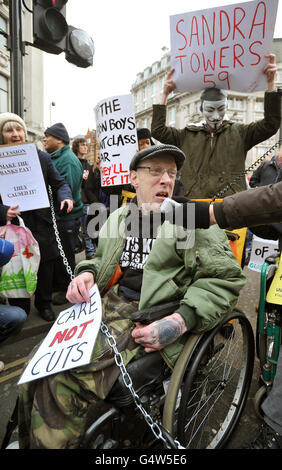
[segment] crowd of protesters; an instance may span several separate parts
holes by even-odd
[[[41,317],[48,322],[56,320],[52,306],[87,301],[88,291],[105,265],[111,278],[113,266],[108,267],[108,255],[116,250],[113,240],[99,241],[87,233],[89,208],[94,201],[108,206],[110,194],[116,194],[119,198],[118,216],[112,213],[106,223],[117,225],[114,230],[118,230],[124,213],[123,190],[128,189],[132,194],[130,200],[135,202],[141,214],[145,204],[153,210],[167,200],[174,199],[178,204],[172,206],[175,212],[179,209],[179,203],[190,204],[186,197],[199,198],[213,197],[235,174],[244,171],[247,150],[275,134],[279,128],[281,120],[281,103],[274,86],[276,67],[274,54],[269,54],[269,62],[264,71],[267,78],[267,90],[265,94],[265,114],[262,120],[245,125],[233,123],[225,119],[227,108],[227,94],[220,89],[205,89],[200,97],[204,120],[201,126],[187,126],[182,130],[166,127],[166,100],[175,87],[172,70],[165,81],[163,97],[160,104],[153,107],[152,136],[148,129],[137,129],[139,148],[130,165],[131,184],[128,188],[116,187],[109,193],[101,186],[99,160],[91,166],[86,156],[89,149],[85,138],[75,138],[71,150],[69,133],[62,123],[56,123],[45,130],[43,141],[46,153],[38,150],[38,156],[46,186],[52,189],[57,227],[64,255],[60,252],[53,225],[51,207],[20,213],[17,206],[0,205],[1,226],[10,221],[16,224],[20,215],[38,242],[41,255],[33,304]],[[193,262],[191,250],[185,250],[185,259],[168,261],[176,252],[173,241],[167,247],[151,248],[149,264],[137,267],[123,262],[128,254],[131,260],[135,255],[135,248],[121,248],[117,261],[121,272],[118,285],[109,295],[109,319],[114,309],[113,331],[120,328],[126,339],[122,353],[128,362],[148,351],[160,350],[171,365],[177,355],[179,338],[187,331],[205,331],[218,323],[225,313],[235,305],[245,277],[219,228],[229,228],[230,212],[224,210],[230,200],[235,207],[238,194],[245,189],[244,185],[233,188],[229,199],[212,207],[209,203],[195,202],[195,228],[208,229],[209,243],[217,243],[218,252],[226,257],[218,276],[216,258],[205,266],[205,273]],[[36,388],[27,384],[20,387],[20,448],[78,448],[85,423],[85,413],[80,413],[79,420],[75,410],[77,406],[86,411],[86,404],[106,397],[120,372],[112,363],[110,376],[104,375],[104,355],[94,357],[83,377],[79,377],[79,370],[75,371],[73,381],[79,381],[79,388],[63,399],[60,393],[54,395],[51,403],[48,389],[59,384],[62,389],[72,380],[71,374],[66,378],[63,373],[44,379]],[[119,324],[118,311],[121,302],[129,313],[141,303],[145,305],[163,301],[163,293],[169,299],[169,290],[161,289],[163,281],[162,274],[169,269],[183,296],[179,310],[154,326],[157,332],[154,337],[147,327]],[[0,341],[21,328],[31,308],[31,299],[9,298],[0,308]],[[17,145],[27,141],[27,130],[24,121],[14,113],[1,113],[0,118],[0,143]],[[266,420],[270,439],[268,443],[264,426],[264,444],[270,448],[281,447],[280,415],[272,427],[273,419]],[[75,266],[75,255],[80,229],[85,247],[85,260]],[[209,251],[204,231],[197,231],[196,242],[204,253]],[[200,312],[201,298],[209,291],[208,312]],[[71,282],[65,261],[75,275]],[[254,209],[256,200],[246,211],[249,216]],[[38,417],[38,426],[31,421],[31,414]],[[169,341],[163,340],[168,337],[167,327],[173,333]],[[9,261],[12,254],[1,261],[2,266]],[[234,148],[227,144],[236,139]],[[46,412],[53,420],[44,419]],[[1,336],[2,325],[7,334]],[[252,225],[263,223],[258,219]],[[229,282],[226,275],[224,269],[228,270]],[[173,360],[171,354],[174,347],[175,351]],[[140,238],[136,243],[143,244]],[[98,286],[103,290],[104,283]],[[87,390],[88,398],[84,398]]]

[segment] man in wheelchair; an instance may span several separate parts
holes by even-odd
[[[200,334],[213,328],[220,323],[236,304],[240,290],[245,282],[245,277],[231,250],[225,233],[215,225],[207,230],[194,229],[185,229],[172,223],[159,211],[164,198],[172,196],[176,176],[186,157],[180,149],[170,145],[158,145],[137,152],[130,164],[130,180],[136,191],[136,204],[121,207],[111,214],[99,232],[99,244],[94,258],[80,263],[76,266],[75,275],[68,288],[67,297],[70,302],[75,303],[89,300],[88,293],[95,281],[103,298],[103,321],[114,338],[123,359],[125,366],[152,351],[160,351],[162,358],[172,369],[183,347],[186,331]],[[105,335],[100,331],[94,347],[91,362],[83,367],[52,375],[40,380],[21,385],[19,391],[19,438],[20,448],[40,448],[57,449],[78,448],[85,431],[87,411],[90,405],[106,400],[121,371],[115,362],[114,355]],[[178,300],[179,306],[176,311],[151,318],[151,323],[136,321],[136,315],[130,316],[138,310],[154,312],[153,307]],[[119,280],[110,287],[113,277]]]

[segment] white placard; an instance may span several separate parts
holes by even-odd
[[[249,269],[255,271],[260,272],[264,263],[266,257],[274,253],[279,254],[278,241],[273,240],[263,239],[254,235],[252,242],[252,247],[250,259],[248,266]]]
[[[45,183],[37,151],[35,144],[22,144],[14,146],[0,146],[0,188],[3,204],[10,206],[14,206],[18,205],[20,212],[42,208],[50,206]]]
[[[138,150],[138,145],[134,112],[133,101],[131,95],[122,95],[108,98],[101,101],[95,106],[96,128],[97,136],[100,153],[101,185],[106,186],[122,185],[130,183],[129,176],[129,166],[132,158]]]
[[[92,353],[99,330],[102,317],[102,308],[100,295],[96,283],[89,292],[90,298],[90,302],[85,302],[74,305],[60,313],[44,340],[27,365],[18,383],[19,384],[25,383],[57,373],[82,366],[90,362]]]
[[[170,17],[171,52],[171,65],[175,70],[172,77],[179,92],[202,90],[209,87],[246,92],[262,91],[266,90],[266,77],[263,70],[268,61],[264,56],[272,51],[272,43],[278,5],[278,0],[269,0],[259,1],[254,1],[213,8],[174,15]]]

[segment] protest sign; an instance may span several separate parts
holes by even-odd
[[[260,272],[264,263],[266,257],[275,253],[279,256],[278,241],[272,240],[263,239],[254,235],[252,242],[252,247],[250,259],[248,266],[249,269],[255,271]]]
[[[25,383],[57,373],[82,366],[90,362],[92,353],[101,323],[102,315],[102,308],[100,295],[96,283],[93,288],[89,291],[90,301],[76,304],[61,312],[44,340],[27,365],[18,383],[19,384]]]
[[[263,70],[269,59],[264,56],[272,51],[272,43],[278,4],[278,0],[269,0],[259,1],[254,1],[190,12],[171,16],[170,21],[171,49],[171,65],[175,70],[172,78],[176,84],[176,90],[180,92],[191,91],[197,91],[210,87],[217,87],[223,89],[246,92],[262,91],[266,90],[266,77]]]
[[[22,144],[14,146],[0,146],[0,181],[1,195],[3,203],[8,206],[14,206],[18,205],[21,212],[50,206],[44,179],[37,151],[35,144]]]
[[[95,108],[96,128],[98,143],[100,152],[101,184],[103,186],[123,185],[130,183],[129,178],[129,165],[132,158],[138,150],[138,145],[132,95],[123,95],[105,99],[98,103]]]

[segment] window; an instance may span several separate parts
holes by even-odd
[[[235,103],[234,105],[235,109],[243,109],[243,100],[241,99],[235,98]]]
[[[162,58],[161,61],[161,69],[165,69],[167,65],[167,56],[166,56]]]
[[[228,107],[229,109],[233,108],[233,99],[232,98],[228,98],[227,103],[228,101]]]
[[[155,90],[156,89],[155,82],[151,84],[151,101],[152,105],[155,104],[156,101]]]
[[[262,101],[256,101],[255,105],[255,109],[256,111],[260,111],[263,112],[264,110],[264,102]]]
[[[147,97],[146,88],[144,88],[143,91],[143,109],[146,109],[147,107]]]
[[[138,91],[135,96],[135,111],[137,112],[139,111],[139,107],[140,103],[139,100],[140,96],[138,95],[140,95],[139,91]]]
[[[152,67],[152,74],[156,74],[158,71],[158,67],[159,63],[157,62],[153,64]]]
[[[150,68],[149,67],[145,69],[144,72],[144,79],[146,80],[149,76],[150,72]]]
[[[6,19],[1,16],[0,17],[0,30],[7,32],[7,23]],[[1,33],[0,35],[0,49],[5,49],[6,51],[7,39]]]
[[[165,76],[162,76],[160,79],[159,83],[160,97],[162,96],[164,84],[165,78]]]
[[[169,120],[168,125],[170,126],[174,126],[175,124],[175,109],[176,108],[172,107],[170,109],[169,107],[168,118],[168,122]]]
[[[1,112],[7,112],[8,110],[8,79],[2,75],[0,75],[0,108]]]

